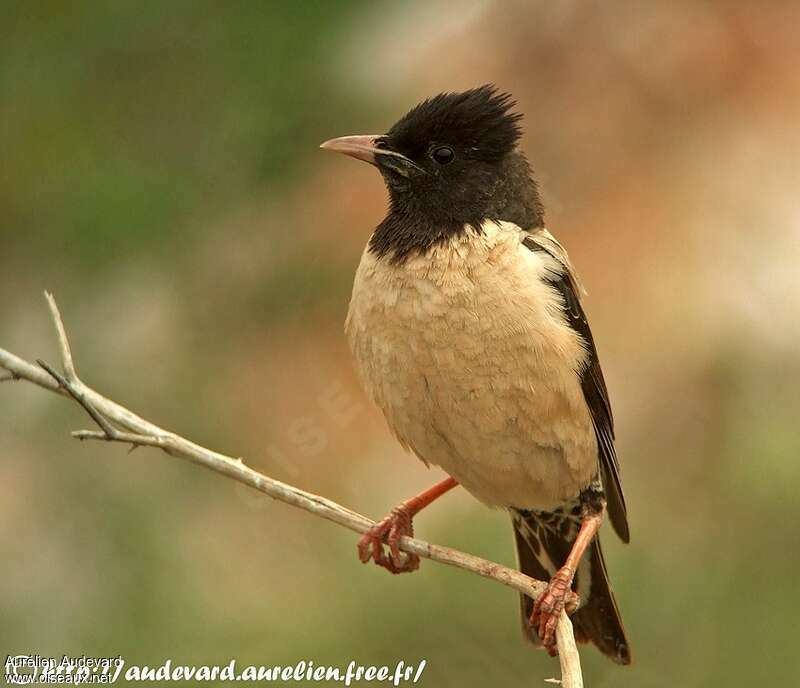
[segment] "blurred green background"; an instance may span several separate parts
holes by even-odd
[[[587,686],[623,687],[797,685],[800,657],[796,651],[800,382],[800,210],[797,203],[800,148],[800,55],[797,50],[798,3],[473,2],[175,2],[4,3],[0,13],[0,345],[26,358],[58,359],[41,291],[54,291],[71,333],[79,372],[89,384],[156,422],[286,480],[375,517],[440,476],[401,451],[357,386],[342,331],[352,275],[368,234],[381,218],[386,195],[373,169],[317,152],[318,142],[336,135],[381,131],[425,95],[493,82],[515,94],[526,117],[524,144],[542,184],[550,229],[565,243],[590,292],[586,302],[614,403],[633,539],[626,548],[605,532],[608,565],[632,641],[634,666],[617,668],[592,649],[583,650]],[[356,562],[354,535],[157,452],[73,442],[68,431],[89,424],[78,408],[22,382],[0,384],[0,648],[5,653],[123,655],[129,663],[258,664],[429,661],[421,683],[427,686],[535,685],[557,673],[557,663],[522,643],[515,594],[471,575],[425,562],[417,575],[394,577]],[[512,536],[507,517],[455,492],[417,519],[418,535],[512,565]]]

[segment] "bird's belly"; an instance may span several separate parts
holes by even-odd
[[[402,268],[385,266],[365,255],[370,270],[359,269],[347,323],[348,336],[362,380],[399,440],[427,463],[439,465],[477,498],[490,505],[549,510],[573,497],[590,482],[597,469],[596,441],[575,368],[580,363],[581,347],[573,347],[569,328],[545,312],[547,293],[522,289],[512,295],[513,281],[521,276],[501,265],[472,264],[473,270],[415,270],[413,263]],[[488,269],[485,275],[476,274],[482,265]],[[453,267],[452,254],[446,264]]]

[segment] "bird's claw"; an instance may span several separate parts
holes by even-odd
[[[400,539],[404,536],[413,537],[414,532],[411,512],[402,505],[392,510],[390,514],[370,528],[360,539],[358,543],[358,553],[360,561],[366,563],[371,559],[378,565],[395,574],[413,572],[419,568],[420,561],[418,555],[402,552],[399,547]],[[388,556],[384,549],[384,543],[390,548]]]
[[[530,620],[531,626],[536,629],[544,647],[550,656],[558,655],[555,632],[561,612],[565,609],[569,615],[578,609],[579,596],[571,590],[574,571],[567,567],[563,567],[551,578],[546,591],[535,600]]]

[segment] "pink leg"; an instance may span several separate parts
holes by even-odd
[[[404,536],[413,537],[413,517],[423,509],[459,483],[454,479],[449,477],[425,491],[403,502],[392,510],[385,518],[378,522],[361,537],[358,544],[359,559],[365,563],[372,558],[376,564],[393,573],[411,572],[419,568],[419,557],[408,553],[401,553],[399,546],[400,539]],[[386,555],[383,548],[384,541],[390,547],[390,556]]]
[[[555,631],[561,611],[566,608],[569,614],[577,608],[577,596],[571,589],[574,576],[582,556],[596,534],[602,522],[605,509],[600,512],[584,516],[578,534],[565,563],[550,580],[547,590],[535,601],[530,620],[531,625],[536,628],[545,648],[552,657],[557,654]]]

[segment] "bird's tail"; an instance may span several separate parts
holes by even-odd
[[[580,642],[592,642],[603,653],[619,664],[629,664],[631,660],[629,645],[617,605],[611,590],[599,540],[596,536],[584,555],[574,578],[573,590],[579,594],[581,602],[579,609],[571,616],[576,638]],[[520,571],[529,576],[546,581],[550,579],[567,558],[577,533],[576,521],[563,514],[544,514],[540,512],[513,510],[512,515]],[[537,632],[529,623],[534,601],[521,594],[522,629],[526,638],[536,644],[540,644]]]

